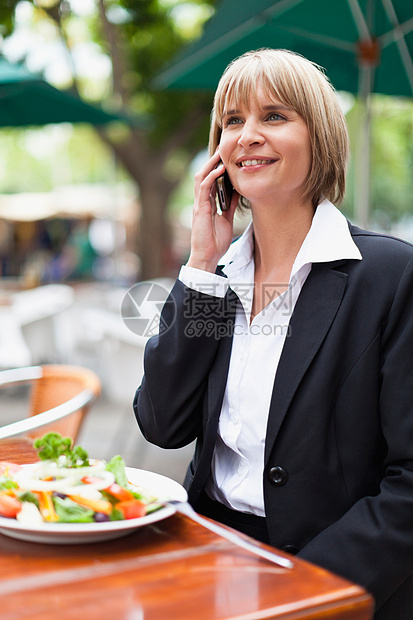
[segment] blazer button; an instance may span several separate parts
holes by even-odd
[[[288,544],[284,546],[283,545],[282,550],[290,554],[295,555],[297,554],[299,550],[297,546],[290,544]]]
[[[285,484],[287,482],[288,476],[287,472],[281,467],[280,466],[276,466],[271,468],[268,473],[269,480],[275,485],[277,486],[281,486]]]

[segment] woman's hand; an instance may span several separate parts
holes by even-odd
[[[234,190],[229,211],[219,214],[216,207],[215,194],[215,180],[224,173],[225,169],[223,163],[216,167],[220,160],[218,150],[195,176],[195,199],[192,224],[191,245],[191,253],[187,265],[196,268],[214,273],[219,260],[230,246],[233,236],[233,219],[239,196],[237,192]]]

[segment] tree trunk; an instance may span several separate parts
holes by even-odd
[[[140,279],[148,279],[176,274],[177,268],[171,264],[171,237],[167,211],[170,195],[179,183],[180,178],[173,181],[165,179],[162,173],[165,160],[168,154],[160,149],[156,151],[147,147],[144,136],[136,132],[130,135],[128,140],[122,143],[111,142],[106,134],[100,131],[103,140],[114,152],[118,160],[129,174],[131,178],[135,181],[140,202],[139,225],[139,235],[135,245],[135,250],[141,262]]]
[[[171,190],[160,184],[159,174],[157,178],[147,177],[145,181],[139,184],[140,189],[141,211],[139,227],[139,237],[137,241],[137,250],[141,263],[140,279],[144,280],[159,277],[176,275],[176,267],[172,264],[171,245],[171,236],[167,214],[167,204]]]

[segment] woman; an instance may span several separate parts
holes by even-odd
[[[227,67],[216,92],[211,128],[209,161],[196,176],[191,254],[163,310],[161,335],[149,340],[145,355],[145,376],[134,401],[135,415],[146,439],[165,448],[177,448],[197,439],[196,450],[185,481],[191,504],[200,512],[365,586],[376,598],[376,620],[407,620],[413,617],[410,576],[413,566],[413,247],[402,241],[352,227],[332,203],[343,199],[348,148],[347,128],[332,88],[319,68],[300,56],[282,50],[261,50],[244,55]],[[229,212],[216,213],[215,181],[226,169],[234,189]],[[238,240],[232,242],[234,213],[239,201],[251,209],[252,223]]]

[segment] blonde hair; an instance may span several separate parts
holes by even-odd
[[[262,49],[246,53],[230,63],[220,80],[215,95],[210,127],[209,148],[211,156],[215,151],[220,141],[222,130],[222,119],[225,109],[234,103],[248,107],[251,96],[256,97],[258,87],[262,86],[268,94],[295,110],[304,120],[308,129],[312,152],[312,159],[310,171],[304,187],[304,198],[312,200],[315,207],[323,197],[338,205],[342,201],[345,191],[345,177],[349,151],[349,141],[346,122],[338,102],[334,89],[320,67],[300,55],[287,50]]]

